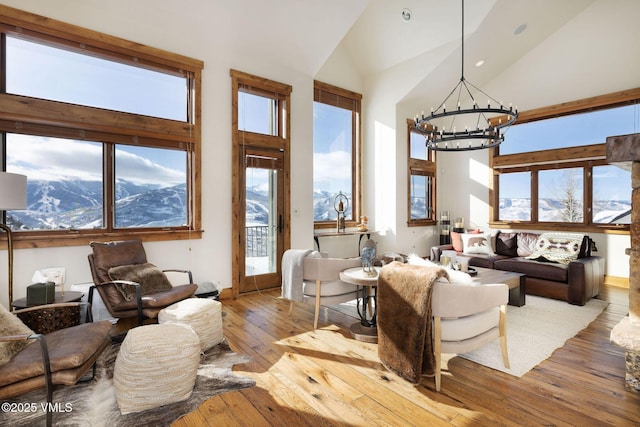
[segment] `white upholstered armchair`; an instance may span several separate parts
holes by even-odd
[[[441,355],[466,353],[481,347],[499,337],[504,366],[509,369],[506,335],[506,305],[508,301],[508,286],[504,284],[475,285],[451,284],[438,281],[434,286],[432,298],[432,310],[434,334],[435,374],[436,390],[440,391],[441,381]]]
[[[320,305],[333,305],[357,299],[357,286],[341,281],[339,275],[341,271],[349,268],[362,266],[360,258],[329,258],[318,252],[294,250],[288,250],[283,257],[283,276],[287,276],[292,283],[286,283],[283,279],[283,297],[290,300],[289,314],[291,314],[294,302],[301,302],[315,305],[314,324],[314,329],[317,328],[320,309]],[[291,265],[298,265],[302,270],[301,275],[284,271],[291,268]],[[295,291],[286,288],[300,288]],[[301,276],[302,281],[298,280]]]

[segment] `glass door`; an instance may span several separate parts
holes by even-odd
[[[284,251],[284,168],[283,153],[277,150],[259,149],[246,148],[244,159],[244,240],[244,263],[243,276],[240,281],[240,293],[256,291],[280,286],[280,268],[282,255]]]

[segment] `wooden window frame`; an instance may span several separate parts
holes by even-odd
[[[5,33],[35,41],[73,48],[79,52],[150,69],[185,76],[189,84],[187,121],[177,121],[23,96],[6,93],[4,82],[4,70],[0,70],[2,85],[0,89],[0,132],[21,133],[102,142],[105,148],[104,203],[106,228],[91,230],[46,230],[14,233],[14,244],[16,248],[71,246],[85,245],[92,241],[138,238],[144,241],[183,240],[201,237],[201,71],[204,65],[202,61],[154,48],[6,6],[0,4],[0,54],[5,64],[3,50]],[[107,191],[111,177],[109,170],[110,155],[115,144],[140,145],[151,147],[178,149],[187,152],[188,225],[183,227],[113,229],[106,220],[112,215],[113,196]]]
[[[562,230],[616,234],[629,234],[630,224],[601,224],[592,222],[592,204],[593,200],[592,179],[592,168],[596,166],[609,165],[606,161],[606,143],[545,150],[505,155],[499,155],[499,147],[491,148],[490,165],[493,172],[493,189],[490,196],[490,228],[512,229],[531,228],[543,230]],[[544,170],[572,167],[583,169],[584,183],[584,223],[538,222],[538,172]],[[637,88],[521,112],[515,125],[540,120],[640,103],[640,88]],[[531,171],[531,221],[499,220],[499,174],[519,171]]]
[[[411,158],[411,135],[415,130],[414,121],[411,119],[407,119],[407,155],[408,161],[407,172],[407,224],[409,227],[418,226],[431,226],[437,224],[436,215],[436,194],[437,182],[436,173],[437,169],[436,158],[436,153],[430,150],[425,149],[427,153],[427,160]],[[413,175],[427,176],[431,177],[431,201],[432,210],[430,218],[411,219],[411,179]]]
[[[356,227],[360,222],[360,218],[362,211],[362,168],[361,163],[362,159],[361,122],[362,96],[361,94],[318,81],[314,81],[314,102],[318,102],[352,111],[352,206],[351,208],[353,217],[345,221],[345,227]],[[334,219],[330,221],[314,221],[314,228],[319,229],[336,228],[336,223]]]

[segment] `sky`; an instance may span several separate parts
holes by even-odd
[[[8,134],[7,155],[8,162],[7,166],[8,172],[24,174],[31,180],[57,181],[62,180],[102,181],[102,143],[16,134]],[[161,150],[149,148],[119,145],[116,149],[116,177],[138,184],[149,184],[164,187],[186,183],[186,152],[174,150]]]
[[[608,136],[624,135],[638,132],[640,128],[640,109],[637,104],[622,107],[579,114],[532,122],[524,124],[511,126],[505,134],[505,141],[500,146],[500,154],[506,154],[566,147],[599,144],[605,143]],[[613,165],[594,168],[594,197],[611,200],[630,200],[631,192],[630,173]],[[505,198],[529,198],[529,173],[524,173],[510,174],[500,181],[500,197]],[[551,197],[559,183],[564,182],[567,174],[562,171],[540,175],[540,189],[550,189],[541,197]]]
[[[187,91],[186,78],[148,70],[67,51],[8,36],[7,41],[7,92],[17,94],[182,121],[186,120]],[[8,134],[7,167],[9,172],[23,173],[30,179],[56,180],[61,179],[102,180],[102,145],[98,143],[65,139],[14,134]],[[122,145],[118,145],[116,152],[116,165],[118,178],[124,178],[135,183],[168,186],[186,183],[186,153],[181,151]]]
[[[345,194],[351,194],[352,170],[352,111],[320,103],[314,102],[314,124],[313,128],[314,150],[314,191],[319,190],[334,193],[341,191]]]

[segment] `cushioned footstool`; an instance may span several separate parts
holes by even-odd
[[[184,400],[191,396],[195,382],[200,360],[200,346],[198,338],[194,331],[186,325],[172,324],[155,324],[142,326],[130,330],[121,345],[114,367],[113,381],[117,403],[122,414],[137,412]]]
[[[173,304],[161,310],[158,315],[158,321],[160,324],[171,323],[176,323],[189,325],[199,337],[202,351],[205,351],[223,341],[224,338],[222,326],[222,304],[218,301],[200,298],[189,298]]]

